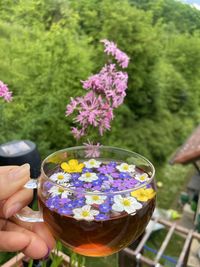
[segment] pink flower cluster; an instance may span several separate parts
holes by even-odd
[[[129,57],[123,52],[119,49],[118,49],[116,44],[113,42],[108,41],[108,40],[105,39],[100,41],[103,43],[104,43],[105,48],[104,52],[108,54],[108,55],[112,55],[116,60],[122,68],[127,68],[129,63]]]
[[[4,98],[5,101],[8,102],[12,101],[12,92],[10,91],[9,90],[6,84],[4,84],[1,80],[0,82],[0,97]]]
[[[87,80],[83,82],[83,88],[87,90],[91,89],[93,91],[97,94],[99,94],[103,96],[107,101],[112,108],[116,108],[123,103],[126,92],[125,92],[127,88],[128,77],[127,73],[121,71],[117,71],[116,68],[115,64],[108,64],[110,65],[105,65],[99,73],[92,76]]]
[[[107,64],[101,69],[99,73],[91,76],[86,81],[82,81],[83,88],[90,91],[84,96],[82,97],[71,98],[71,102],[67,105],[66,110],[66,116],[68,116],[75,112],[74,122],[80,126],[72,128],[72,133],[76,139],[79,139],[87,134],[88,128],[91,126],[99,129],[100,136],[107,130],[110,130],[111,126],[110,125],[113,118],[113,110],[123,103],[126,92],[128,80],[128,76],[126,72],[116,70],[116,64]],[[129,58],[124,52],[120,51],[114,43],[107,40],[103,40],[105,47],[105,51],[108,55],[112,55],[116,60],[121,67],[124,68],[128,66]]]
[[[83,143],[83,144],[85,147],[86,158],[94,158],[99,157],[100,153],[100,149],[99,148],[101,147],[100,143],[94,144],[88,140],[88,143]]]

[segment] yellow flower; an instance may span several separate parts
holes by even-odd
[[[138,201],[145,202],[150,199],[154,197],[156,193],[152,188],[143,188],[139,189],[135,191],[131,192],[131,196],[136,198]]]
[[[67,162],[63,162],[61,165],[61,167],[65,172],[72,173],[77,173],[82,172],[83,167],[86,166],[82,163],[79,163],[78,160],[72,159],[68,161],[68,164]]]

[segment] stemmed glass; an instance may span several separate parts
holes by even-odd
[[[86,146],[69,148],[55,152],[46,158],[42,164],[41,175],[37,183],[38,193],[38,199],[40,210],[36,215],[26,214],[22,212],[17,215],[20,219],[28,221],[39,221],[44,220],[56,238],[60,240],[63,244],[75,252],[82,255],[96,257],[100,257],[110,255],[119,251],[135,241],[144,231],[151,217],[155,207],[156,199],[156,192],[154,178],[155,171],[152,163],[142,156],[136,153],[119,148],[102,146],[98,148],[93,155],[87,151]]]

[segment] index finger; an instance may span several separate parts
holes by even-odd
[[[30,178],[30,166],[29,164],[25,164],[21,166],[16,166],[15,168],[11,166],[10,168],[8,167],[3,168],[1,173],[0,174],[0,201],[8,199],[11,196],[16,192],[19,191]]]

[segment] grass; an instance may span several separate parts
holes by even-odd
[[[93,266],[98,267],[118,267],[118,255],[116,254],[106,257],[96,258],[86,258],[86,267],[95,267]]]
[[[158,188],[157,197],[157,206],[164,209],[177,208],[177,206],[178,200],[182,191],[185,191],[187,183],[189,180],[191,176],[194,171],[194,168],[190,165],[172,165],[174,166],[167,164],[165,166],[161,168],[157,167],[156,170],[156,179],[157,183],[158,181],[162,182],[163,186],[160,188]]]
[[[181,252],[181,249],[183,246],[185,239],[179,235],[175,233],[174,233],[167,247],[164,252],[163,256],[159,261],[162,265],[167,266],[173,266],[175,267],[176,263],[177,260]],[[146,244],[146,248],[144,250],[144,255],[153,260],[155,257],[159,249],[167,234],[167,229],[163,229],[158,231],[157,231],[152,234],[151,237]]]
[[[16,253],[6,252],[0,252],[0,266],[6,262],[8,260],[16,255]]]

